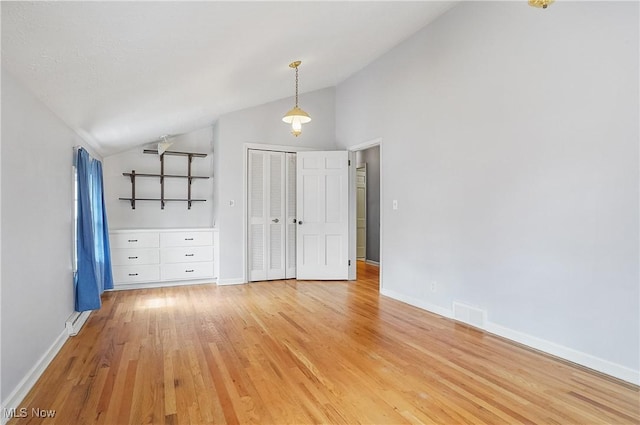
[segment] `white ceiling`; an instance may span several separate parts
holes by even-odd
[[[3,2],[1,6],[2,22],[2,66],[18,79],[63,120],[101,153],[107,155],[157,140],[162,134],[179,134],[212,124],[221,114],[292,96],[294,88],[294,73],[287,65],[294,60],[302,60],[300,71],[300,93],[336,85],[452,7],[457,2],[195,2],[106,2]]]

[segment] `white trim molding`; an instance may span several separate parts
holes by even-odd
[[[0,423],[4,425],[12,418],[5,416],[5,412],[19,409],[21,403],[45,370],[60,350],[69,337],[66,327],[60,334],[49,348],[30,370],[27,373],[7,398],[3,400],[0,409]]]
[[[422,309],[437,314],[446,318],[453,319],[453,311],[424,301],[417,298],[405,295],[385,288],[381,288],[380,293],[385,296]]]
[[[577,350],[497,324],[486,320],[484,327],[477,328],[483,331],[518,343],[553,356],[569,361],[593,370],[633,384],[640,385],[640,370],[635,370]],[[380,293],[385,296],[428,311],[450,319],[454,320],[453,309],[449,309],[381,287]]]
[[[178,281],[156,282],[137,283],[125,284],[114,285],[114,288],[108,291],[117,291],[137,289],[143,289],[160,288],[167,287],[184,286],[193,285],[216,284],[218,279],[214,278],[212,279],[202,279],[190,280]]]
[[[218,286],[236,285],[248,283],[245,279],[241,278],[227,278],[225,279],[219,279],[217,283]]]
[[[356,145],[351,145],[346,148],[350,151],[358,151],[363,150],[383,144],[382,143],[382,138],[375,138]]]
[[[488,332],[546,353],[572,362],[594,370],[640,386],[640,372],[595,356],[549,341],[493,323],[489,321],[486,325],[484,330]]]

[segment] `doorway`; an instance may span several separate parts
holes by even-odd
[[[246,255],[245,260],[246,282],[295,278],[318,280],[348,280],[351,265],[349,254],[350,244],[349,221],[349,171],[351,162],[348,151],[315,151],[299,149],[294,152],[276,151],[276,147],[250,146],[246,144],[246,170],[245,191],[247,198],[245,212]]]
[[[382,197],[381,172],[382,149],[381,138],[353,147],[351,149],[355,156],[356,168],[352,182],[352,188],[354,195],[352,201],[352,224],[354,228],[352,234],[353,254],[357,261],[356,273],[350,277],[355,280],[357,273],[365,273],[369,275],[375,273],[379,275],[380,289],[382,285],[382,277],[380,273],[382,250],[382,214],[381,201]]]

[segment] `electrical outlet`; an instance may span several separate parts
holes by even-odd
[[[436,281],[432,281],[431,284],[431,292],[437,292],[437,283]]]
[[[398,202],[397,200],[393,200],[392,205],[393,210],[397,210],[398,208]]]

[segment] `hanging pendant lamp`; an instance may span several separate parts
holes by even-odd
[[[294,68],[296,73],[295,86],[295,104],[294,108],[287,112],[282,119],[285,123],[290,124],[292,129],[291,132],[296,137],[301,134],[302,130],[302,124],[310,122],[311,120],[310,116],[304,111],[298,107],[298,67],[301,63],[301,61],[296,61],[289,64],[289,67]]]
[[[528,4],[533,7],[546,9],[550,4],[554,2],[554,0],[528,0]]]

